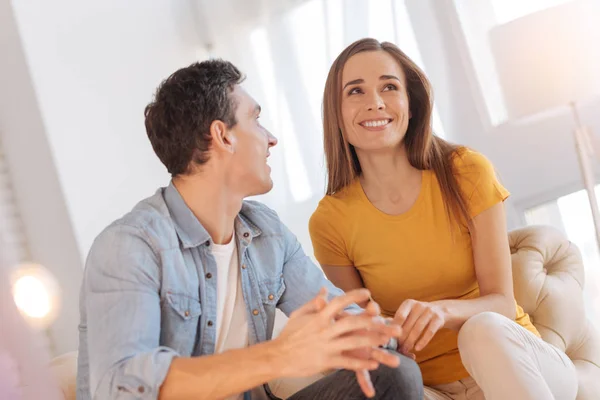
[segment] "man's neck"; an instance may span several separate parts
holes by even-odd
[[[241,209],[243,197],[229,188],[223,179],[216,178],[212,178],[206,174],[199,173],[194,175],[178,176],[173,179],[173,184],[180,194],[186,204],[209,234],[215,244],[226,244],[231,241],[234,231],[234,225],[235,219]]]

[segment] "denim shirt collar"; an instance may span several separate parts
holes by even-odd
[[[171,181],[164,191],[164,199],[174,224],[178,236],[184,248],[189,248],[196,247],[207,242],[213,242],[209,234],[187,205],[180,194]],[[262,234],[261,230],[244,215],[244,205],[235,220],[235,232],[239,242],[249,244],[253,238]]]

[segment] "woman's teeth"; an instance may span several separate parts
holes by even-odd
[[[381,120],[362,122],[364,123],[360,124],[366,127],[376,127],[383,126],[389,123],[391,121],[388,119],[384,119],[386,120]]]

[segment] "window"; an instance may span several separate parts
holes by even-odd
[[[336,0],[309,0],[278,16],[268,24],[256,27],[249,37],[252,58],[258,73],[266,110],[264,123],[279,136],[286,181],[280,183],[287,185],[293,201],[299,204],[321,194],[317,192],[323,187],[325,172],[323,168],[321,114],[322,95],[328,70],[333,60],[348,44],[344,40],[361,37],[366,33],[379,40],[396,42],[418,65],[424,68],[404,1],[396,0],[371,0],[368,5]],[[438,136],[444,136],[439,114],[434,107],[433,114],[433,128]],[[345,20],[354,16],[364,9],[367,13],[366,17],[350,21]],[[360,7],[351,12],[346,7]]]
[[[569,0],[529,0],[525,1],[519,0],[490,0],[495,14],[497,24],[503,24],[524,16],[530,14],[555,6],[568,2]]]
[[[542,10],[565,3],[570,0],[455,0],[454,2],[467,46],[470,59],[476,73],[482,99],[485,104],[490,125],[495,126],[500,124],[507,119],[507,113],[502,94],[502,90],[496,70],[493,55],[489,43],[489,31],[494,27]]]
[[[564,196],[555,200],[529,209],[525,214],[527,225],[551,225],[561,230],[580,250],[583,260],[586,280],[584,293],[587,315],[600,316],[600,253],[595,235],[595,231],[587,195],[584,189]],[[600,185],[596,185],[596,197],[600,196]]]

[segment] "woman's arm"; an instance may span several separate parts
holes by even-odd
[[[469,300],[442,300],[434,303],[441,307],[445,315],[445,327],[458,330],[466,320],[472,316],[485,311],[493,311],[512,319],[516,317],[516,309],[513,291],[513,283],[511,262],[504,208],[503,203],[499,203],[473,218],[470,230],[476,275],[481,297]]]
[[[470,228],[476,275],[480,290],[480,297],[468,300],[442,300],[428,303],[411,300],[403,302],[396,313],[395,320],[403,326],[403,334],[399,341],[402,347],[402,351],[409,351],[414,347],[418,352],[424,348],[439,329],[444,328],[459,330],[470,317],[485,311],[494,311],[514,320],[516,311],[513,289],[512,272],[504,208],[501,202],[480,213],[472,219]]]
[[[363,288],[364,286],[362,279],[356,268],[353,266],[345,266],[341,267],[339,266],[321,265],[322,269],[329,280],[337,287],[341,289],[345,292],[355,289]],[[365,302],[357,305],[362,308],[365,308],[369,302]]]

